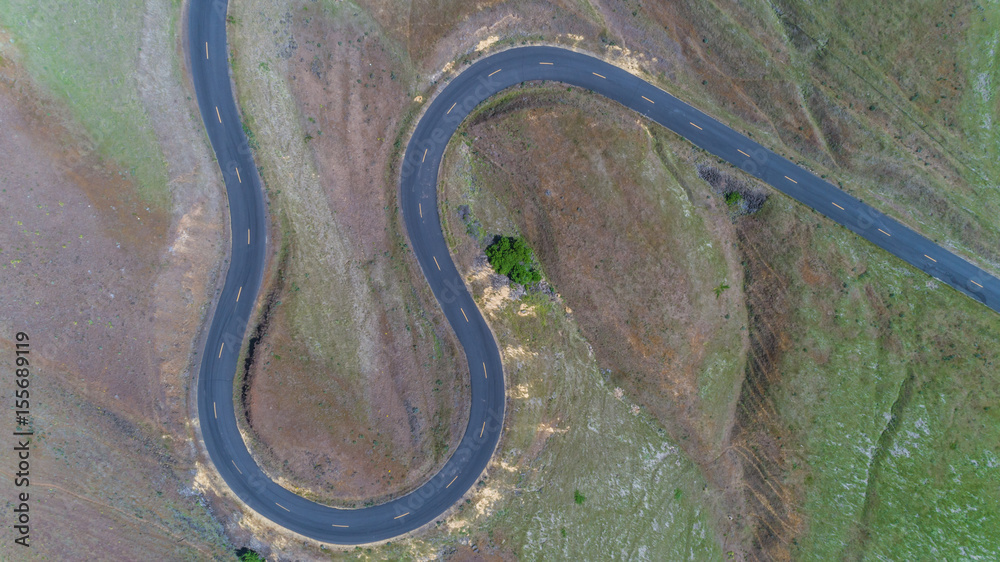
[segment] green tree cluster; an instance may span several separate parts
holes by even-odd
[[[525,285],[536,283],[541,280],[541,275],[533,266],[533,251],[518,237],[502,236],[486,249],[486,254],[490,264],[498,274],[506,276],[513,282]]]

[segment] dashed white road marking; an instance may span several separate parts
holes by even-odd
[[[242,472],[236,464],[234,460],[231,459],[231,461],[234,466],[241,475],[243,474]]]
[[[281,508],[285,510],[286,511],[290,512],[291,511],[287,508],[276,502],[275,501],[275,505],[276,505]]]

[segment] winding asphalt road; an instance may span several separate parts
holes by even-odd
[[[359,544],[393,538],[437,519],[476,483],[498,444],[504,414],[505,396],[501,360],[495,340],[452,261],[441,230],[436,197],[437,174],[446,144],[464,118],[481,102],[504,89],[528,80],[558,81],[594,91],[665,126],[700,147],[742,169],[908,263],[1000,313],[1000,280],[809,172],[634,75],[590,56],[554,47],[518,47],[481,59],[454,78],[434,99],[419,122],[404,154],[400,185],[400,203],[411,246],[427,280],[464,349],[470,369],[471,397],[470,419],[459,447],[438,474],[412,493],[382,505],[353,510],[334,509],[300,497],[270,480],[254,462],[237,428],[233,387],[239,352],[262,280],[267,241],[266,212],[260,181],[234,101],[229,74],[225,30],[226,0],[192,0],[189,10],[189,60],[200,111],[226,183],[230,209],[232,252],[225,283],[208,333],[197,389],[200,426],[209,456],[224,480],[238,497],[259,514],[288,529],[317,540],[337,544]]]

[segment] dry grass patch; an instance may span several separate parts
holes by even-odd
[[[246,119],[260,144],[258,155],[281,241],[274,277],[264,293],[273,306],[250,366],[246,411],[256,454],[274,477],[320,501],[357,506],[400,494],[419,485],[445,461],[461,436],[468,406],[464,364],[449,329],[436,314],[437,304],[427,290],[399,230],[394,183],[386,177],[397,129],[410,102],[405,88],[412,73],[404,56],[373,19],[352,4],[281,4],[262,2],[233,9],[232,33],[237,81]],[[421,279],[415,289],[410,279]]]

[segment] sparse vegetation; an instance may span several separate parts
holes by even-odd
[[[586,496],[577,489],[575,489],[573,495],[574,502],[578,505],[583,505],[586,500]]]
[[[245,116],[241,122],[243,131],[248,141],[248,145],[252,150],[257,151],[259,148],[259,144],[256,138],[256,136],[253,130],[248,124],[249,118]]]
[[[698,164],[698,175],[711,185],[714,191],[722,196],[726,204],[731,210],[740,215],[748,215],[756,213],[762,208],[768,197],[767,187],[757,184],[751,180],[739,177],[725,173],[714,167],[706,164]]]

